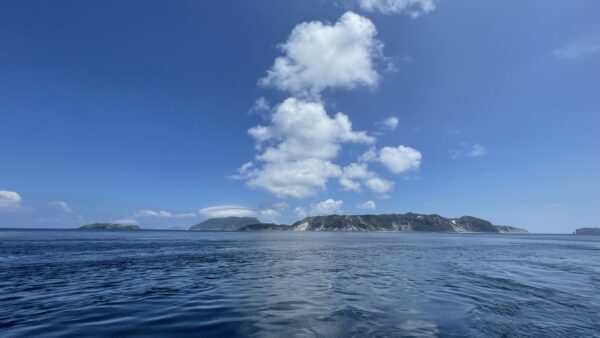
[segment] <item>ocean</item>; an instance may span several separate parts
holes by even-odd
[[[28,230],[0,229],[0,336],[5,337],[158,337],[181,336],[219,337],[600,337],[600,237],[564,235],[479,234],[230,232]]]

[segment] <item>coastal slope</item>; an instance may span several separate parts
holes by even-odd
[[[574,233],[574,234],[579,235],[596,235],[600,236],[600,228],[578,228]]]
[[[402,214],[362,215],[340,215],[318,216],[308,217],[300,221],[293,224],[290,229],[294,231],[385,231],[408,232],[439,232],[460,233],[473,232],[496,233],[527,233],[525,229],[518,228],[510,226],[497,226],[488,221],[478,218],[470,216],[465,216],[458,218],[447,218],[436,214],[430,215],[408,213]]]
[[[253,217],[222,217],[220,218],[211,218],[204,221],[191,227],[190,226],[190,230],[203,231],[236,231],[245,226],[253,224],[259,224],[261,223],[257,218]]]
[[[264,230],[273,231],[290,230],[292,227],[288,225],[284,224],[262,223],[256,223],[258,224],[253,224],[247,225],[239,229],[239,231],[266,231]]]

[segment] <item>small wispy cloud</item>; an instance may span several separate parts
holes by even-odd
[[[470,157],[475,157],[482,156],[486,154],[487,154],[487,149],[483,146],[479,144],[473,144],[470,150],[471,151],[468,151],[466,155]]]
[[[415,18],[432,11],[435,9],[435,4],[434,0],[359,0],[358,2],[360,7],[364,10],[370,12],[379,12],[385,14],[389,14],[406,13]]]
[[[451,126],[446,126],[445,129],[447,133],[452,135],[456,135],[461,133],[461,130],[455,127]]]
[[[391,131],[396,129],[399,123],[399,119],[398,118],[394,116],[391,116],[378,123],[381,127],[382,129]]]
[[[174,213],[169,211],[161,210],[157,210],[159,211],[145,209],[141,210],[134,214],[134,218],[146,217],[167,218],[186,218],[199,216],[197,214],[192,212],[186,213]]]
[[[472,144],[463,142],[458,149],[451,149],[450,151],[452,159],[457,159],[463,156],[470,157],[477,157],[482,156],[487,154],[488,152],[487,148],[482,145],[478,144]]]
[[[561,60],[571,60],[576,59],[600,52],[600,43],[593,43],[588,41],[586,42],[579,42],[567,45],[556,49],[551,52],[551,55],[555,58]]]
[[[262,117],[262,118],[266,118],[271,111],[272,109],[271,104],[267,99],[263,97],[259,97],[259,98],[255,100],[254,105],[250,108],[249,113],[252,114],[256,114]]]
[[[302,207],[296,207],[293,212],[295,216],[301,219],[305,218],[307,215],[306,209]]]
[[[288,203],[282,202],[278,202],[276,203],[263,205],[259,211],[260,217],[268,221],[273,222],[277,221],[282,215],[289,207]]]
[[[357,205],[357,209],[370,210],[372,210],[376,208],[376,205],[374,201],[373,200],[370,200],[366,201]]]
[[[55,201],[53,202],[49,203],[67,213],[72,213],[73,211],[65,201]]]

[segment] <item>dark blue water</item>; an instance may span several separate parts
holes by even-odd
[[[208,337],[363,337],[370,336],[393,337],[587,337],[600,336],[600,237],[540,235],[411,234],[395,233],[218,233],[142,231],[138,232],[28,231],[0,230],[0,336],[73,336],[166,336],[189,335]]]

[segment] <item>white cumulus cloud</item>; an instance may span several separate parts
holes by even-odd
[[[371,176],[372,173],[368,170],[366,163],[352,163],[343,168],[343,172],[339,180],[340,184],[344,190],[352,190],[359,191],[361,188],[361,184],[358,180],[366,179]]]
[[[352,12],[345,12],[336,23],[306,22],[297,25],[288,38],[280,47],[283,55],[276,58],[273,65],[259,83],[289,92],[294,96],[287,99],[277,106],[271,106],[264,97],[257,100],[252,111],[269,112],[268,122],[249,128],[248,133],[255,141],[256,156],[253,161],[244,163],[231,178],[244,180],[247,186],[264,190],[280,198],[303,198],[315,195],[325,190],[330,179],[337,178],[343,189],[360,191],[363,186],[379,194],[386,194],[393,189],[394,183],[378,176],[374,171],[368,169],[368,161],[379,161],[395,173],[418,168],[420,163],[420,153],[412,148],[401,146],[397,148],[384,147],[379,154],[374,151],[372,159],[361,158],[358,163],[353,163],[343,168],[335,161],[343,146],[350,143],[371,145],[375,144],[375,138],[363,131],[354,131],[349,116],[340,112],[330,116],[320,100],[322,92],[327,89],[343,88],[350,89],[360,86],[374,87],[380,79],[377,70],[378,63],[385,63],[387,59],[383,54],[383,43],[376,39],[377,31],[374,24],[369,19]],[[391,2],[379,3],[362,1],[361,6],[368,10],[404,11],[416,13],[417,2],[402,5]],[[378,123],[385,130],[394,130],[399,122],[397,117],[392,116]],[[264,208],[258,212],[273,219],[278,216],[279,210],[271,208]],[[433,3],[429,6],[423,6],[423,10],[433,9]],[[416,152],[418,159],[413,158]]]
[[[20,207],[22,200],[21,196],[16,192],[12,191],[0,190],[0,211],[4,211],[6,212],[16,210]]]
[[[335,24],[326,24],[317,21],[301,23],[295,27],[287,41],[280,46],[284,55],[277,58],[265,77],[260,80],[261,84],[270,86],[299,95],[306,95],[317,96],[326,88],[353,88],[358,85],[373,86],[377,84],[379,76],[375,68],[375,59],[382,56],[383,44],[375,38],[377,32],[375,26],[369,19],[352,12],[345,12]]]
[[[434,0],[358,0],[360,8],[372,12],[377,11],[386,14],[403,13],[407,13],[412,16],[416,17],[434,10],[435,8],[435,4]]]
[[[397,174],[417,169],[420,167],[422,156],[420,152],[413,148],[401,145],[397,147],[384,147],[380,150],[378,160],[390,171]]]
[[[342,143],[365,143],[370,144],[375,141],[373,137],[369,136],[364,132],[357,132],[352,130],[352,125],[347,115],[339,112],[333,117],[329,116],[320,102],[310,102],[294,98],[288,98],[278,107],[271,117],[271,126],[257,126],[250,129],[249,133],[259,145],[270,140],[276,144],[267,148],[256,158],[268,162],[311,159],[331,159],[337,156]]]
[[[257,217],[257,212],[251,209],[242,206],[230,205],[221,205],[219,206],[214,206],[200,209],[197,214],[210,218],[235,217]]]
[[[265,190],[280,198],[292,197],[295,198],[302,198],[314,195],[325,188],[329,178],[333,177],[337,177],[341,174],[341,170],[339,166],[327,161],[316,159],[309,159],[296,161],[267,163],[261,168],[252,172],[249,177],[247,182],[248,186]]]
[[[399,124],[399,120],[397,117],[393,116],[386,118],[382,123],[383,127],[388,130],[395,130],[398,124]]]
[[[365,185],[370,189],[375,192],[382,195],[385,195],[393,190],[394,186],[394,183],[388,180],[386,180],[377,176],[374,176],[369,178],[365,181]]]
[[[374,172],[369,170],[367,163],[363,162],[358,163],[352,163],[343,168],[343,172],[339,179],[340,184],[344,190],[349,190],[360,191],[363,184],[376,193],[381,194],[386,194],[393,190],[394,185],[393,182],[386,180],[380,177]]]
[[[372,210],[376,208],[376,205],[374,201],[373,200],[369,200],[367,201],[366,201],[357,205],[356,207],[359,209],[370,210]]]
[[[302,198],[313,195],[324,189],[328,180],[333,177],[339,177],[342,173],[341,167],[331,161],[337,157],[343,143],[356,143],[371,144],[375,142],[374,138],[361,131],[353,131],[349,117],[342,113],[337,113],[334,117],[329,116],[321,102],[311,102],[295,98],[289,98],[276,108],[271,117],[270,124],[266,126],[260,125],[249,129],[249,133],[254,139],[260,152],[256,157],[259,165],[249,162],[242,166],[235,177],[241,179],[246,179],[249,186],[263,189],[281,198],[291,197]]]
[[[311,204],[311,215],[328,215],[341,213],[341,209],[344,201],[338,200],[328,199],[323,201],[316,203]]]

